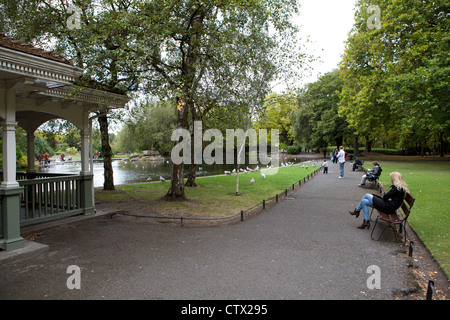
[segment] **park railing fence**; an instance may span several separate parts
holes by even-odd
[[[24,188],[20,198],[20,223],[21,227],[28,226],[34,224],[50,221],[81,214],[85,212],[82,199],[81,183],[85,178],[80,175],[53,173],[40,173],[16,172],[16,179],[20,186]],[[0,210],[0,230],[2,229],[2,224],[1,207]],[[0,178],[2,178],[2,173],[0,170]],[[0,231],[0,236],[2,236],[2,232]]]

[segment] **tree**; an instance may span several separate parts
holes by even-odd
[[[146,101],[138,102],[135,106],[131,108],[124,120],[124,125],[117,138],[117,144],[116,148],[123,152],[133,151],[138,152],[145,150],[152,150],[157,151],[162,154],[169,154],[174,145],[170,138],[172,133],[176,128],[176,118],[175,109],[170,101]]]
[[[380,1],[358,0],[354,29],[347,42],[347,47],[341,65],[344,87],[341,95],[340,110],[356,133],[365,136],[368,141],[387,132],[403,147],[411,147],[411,141],[420,143],[423,155],[424,146],[437,139],[442,146],[449,136],[450,116],[448,106],[448,81],[450,72],[448,52],[449,30],[448,18],[449,4],[443,1],[386,0]],[[368,21],[371,17],[368,9],[370,5],[376,5],[380,9],[379,26],[371,29]]]
[[[124,0],[115,1],[109,0],[84,1],[80,0],[71,1],[67,0],[20,0],[16,1],[2,0],[0,19],[3,23],[0,31],[5,32],[21,40],[38,44],[51,48],[56,52],[74,61],[75,65],[85,69],[85,74],[75,82],[75,84],[118,93],[125,94],[137,88],[140,73],[139,66],[129,59],[127,55],[129,29],[127,24],[122,24],[118,16],[134,9],[134,1]],[[99,123],[102,139],[102,152],[104,161],[105,173],[104,190],[114,190],[111,153],[108,130],[108,105],[103,110],[96,115]],[[74,8],[80,27],[71,28],[68,23],[75,13],[69,10]]]
[[[306,148],[319,149],[325,150],[328,145],[332,144],[338,147],[342,144],[345,137],[349,135],[348,125],[343,117],[339,116],[338,110],[339,98],[343,83],[340,78],[338,70],[333,70],[319,78],[316,82],[308,84],[304,90],[300,91],[298,100],[299,106],[297,110],[290,115],[293,123],[295,137],[297,141],[305,143]]]
[[[416,141],[420,141],[422,156],[426,144],[432,145],[436,139],[441,146],[441,156],[443,156],[443,141],[449,139],[450,127],[449,93],[450,65],[450,59],[448,55],[448,46],[450,39],[450,29],[448,18],[450,6],[447,1],[425,1],[421,2],[406,0],[400,2],[388,1],[386,11],[386,22],[381,30],[382,34],[381,40],[383,44],[378,53],[384,61],[389,75],[386,82],[387,88],[385,98],[393,108],[404,111],[400,120],[401,130],[401,140],[406,141],[404,133],[407,132],[414,136]]]
[[[297,97],[292,91],[281,93],[272,93],[268,95],[264,102],[264,109],[258,116],[256,127],[259,129],[278,129],[282,138],[283,138],[282,143],[289,145],[293,145],[293,128],[291,122],[290,115],[297,107]]]
[[[224,100],[233,100],[236,94],[246,94],[239,87],[242,80],[253,76],[271,64],[289,61],[289,51],[283,49],[284,55],[275,55],[277,47],[288,46],[294,29],[290,21],[291,15],[297,12],[297,0],[157,0],[143,1],[121,0],[73,1],[80,10],[81,29],[69,29],[67,24],[69,1],[34,0],[30,1],[21,0],[17,2],[8,2],[8,11],[14,12],[21,11],[21,16],[11,15],[15,23],[13,31],[20,39],[33,39],[42,43],[54,43],[54,50],[76,61],[77,66],[87,69],[79,84],[93,86],[98,85],[99,89],[116,90],[120,92],[128,92],[139,89],[148,94],[156,95],[162,100],[171,99],[176,107],[178,129],[189,129],[189,112],[195,120],[199,112],[198,107],[204,104],[208,96],[216,99],[212,106],[220,106]],[[171,184],[166,199],[185,199],[183,179],[183,164],[173,165]],[[107,130],[106,117],[98,116],[101,130]],[[293,50],[292,62],[298,60],[297,51]],[[226,93],[225,97],[218,96],[219,92]],[[275,79],[275,73],[270,75]]]
[[[192,120],[200,119],[205,115],[201,109],[228,104],[243,106],[239,101],[248,91],[240,86],[273,63],[273,53],[279,42],[277,38],[291,25],[288,17],[297,10],[297,1],[241,0],[205,1],[193,0],[181,1],[148,1],[139,6],[140,14],[129,18],[136,30],[133,51],[136,59],[141,59],[141,64],[148,67],[147,73],[143,75],[145,89],[149,92],[158,93],[159,97],[173,99],[177,106],[177,129],[189,129],[189,113]],[[185,199],[183,175],[184,164],[173,163],[171,185],[166,195],[166,199],[171,200]],[[145,35],[152,35],[150,39]],[[269,25],[272,29],[269,33]]]
[[[383,84],[385,75],[385,68],[381,65],[375,52],[380,45],[378,35],[378,29],[371,27],[369,23],[371,16],[368,9],[370,5],[375,5],[375,1],[365,0],[360,0],[357,4],[357,11],[355,15],[355,22],[353,30],[348,39],[344,56],[340,64],[340,69],[343,82],[343,88],[340,94],[340,98],[339,109],[340,115],[345,116],[356,137],[361,136],[365,138],[366,142],[366,151],[369,152],[373,141],[385,128],[390,126],[390,114],[389,105],[381,98],[384,88]],[[384,1],[377,4],[384,10]]]

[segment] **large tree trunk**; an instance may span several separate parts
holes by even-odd
[[[185,186],[188,187],[196,187],[198,186],[195,181],[196,177],[196,174],[197,166],[195,163],[191,162],[189,169],[188,176]]]
[[[199,54],[198,46],[201,40],[199,33],[195,33],[188,39],[186,39],[186,50],[183,54],[185,58],[182,69],[183,84],[182,97],[177,100],[177,128],[188,129],[188,114],[189,110],[192,110],[193,119],[196,120],[194,100],[192,96],[196,85],[195,84],[199,79],[195,80],[196,68],[199,59],[198,52]],[[166,200],[184,200],[186,199],[184,191],[184,162],[179,165],[173,164],[172,171],[172,177],[171,186],[165,197]],[[192,26],[192,30],[201,29],[206,12],[199,10],[191,18]],[[191,141],[191,145],[194,145],[193,141]]]
[[[420,156],[424,156],[425,154],[425,142],[422,142],[420,148]]]
[[[110,142],[109,144],[108,122],[107,115],[103,115],[97,118],[100,126],[101,138],[102,150],[102,154],[104,166],[104,190],[115,190],[113,176],[112,160]]]
[[[172,176],[171,185],[165,197],[166,200],[173,201],[186,200],[186,198],[184,190],[184,163],[177,165],[176,164],[172,164]]]
[[[354,152],[354,156],[360,156],[359,149],[359,139],[357,135],[354,135],[353,138],[353,144]]]
[[[335,139],[336,147],[339,151],[340,146],[344,145],[343,144],[343,139],[342,137],[338,137]]]
[[[172,162],[172,172],[171,185],[167,193],[164,198],[170,201],[175,201],[186,200],[184,189],[184,163],[176,164]],[[184,129],[188,130],[188,104],[193,102],[189,101],[183,102],[182,98],[177,100],[177,128]],[[182,138],[180,136],[178,144]]]
[[[371,152],[372,143],[372,139],[371,141],[366,135],[366,139],[365,152],[367,153]]]

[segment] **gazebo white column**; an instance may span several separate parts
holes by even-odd
[[[2,88],[0,88],[0,102],[4,117],[4,121],[2,121],[3,131],[3,180],[1,184],[2,187],[18,187],[19,185],[16,179],[16,150],[15,127],[17,125],[15,117],[15,93],[13,89],[7,89],[6,82]]]
[[[14,87],[9,89],[5,80],[0,86],[0,109],[3,120],[1,123],[3,127],[3,180],[0,185],[0,196],[2,200],[1,205],[2,233],[2,239],[5,250],[10,251],[24,247],[24,240],[20,235],[20,196],[23,190],[19,185],[16,179],[16,148],[15,129],[16,125],[15,112],[15,104],[16,100]]]
[[[80,174],[84,175],[93,174],[90,170],[90,166],[89,143],[90,134],[89,129],[85,128],[84,128],[80,131],[81,143],[81,170]]]
[[[89,141],[90,137],[89,122],[88,112],[84,112],[83,123],[80,133],[81,139],[81,170],[80,174],[83,178],[81,181],[81,195],[82,207],[84,208],[85,214],[91,214],[95,212],[94,205],[94,201],[92,193],[93,183],[93,173],[90,169],[90,154]]]
[[[18,187],[19,185],[16,179],[16,149],[15,128],[18,122],[7,120],[1,123],[3,127],[3,180],[1,183],[1,187],[6,188],[14,187]]]

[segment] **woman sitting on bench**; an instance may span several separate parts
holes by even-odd
[[[373,164],[374,167],[367,172],[367,174],[362,176],[361,183],[360,182],[359,186],[364,186],[365,184],[366,179],[373,180],[374,180],[378,179],[381,174],[382,170],[380,166],[377,161],[374,161]]]
[[[389,191],[382,197],[372,194],[366,193],[361,200],[355,210],[348,212],[352,215],[354,215],[358,218],[361,210],[363,210],[363,216],[364,220],[361,226],[358,226],[359,229],[364,229],[366,226],[369,230],[370,225],[369,212],[369,207],[374,208],[378,210],[387,214],[395,214],[397,209],[400,207],[403,202],[406,192],[409,192],[407,186],[407,185],[402,176],[399,172],[392,172],[390,175],[391,182],[392,184]]]

